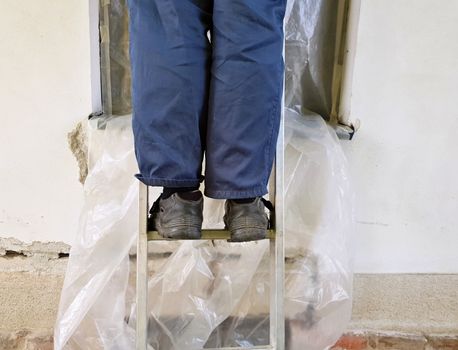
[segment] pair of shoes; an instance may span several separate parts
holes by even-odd
[[[157,230],[159,234],[165,238],[172,239],[200,239],[203,217],[203,197],[200,191],[198,200],[188,200],[181,197],[177,192],[166,198],[162,198],[162,194],[155,202],[150,211],[148,230]],[[269,224],[268,216],[265,211],[266,206],[269,210],[272,210],[271,203],[260,197],[256,197],[254,201],[247,203],[238,203],[233,200],[226,200],[225,205],[225,213],[224,217],[225,229],[230,230],[230,242],[243,242],[264,239],[267,237],[267,231]]]

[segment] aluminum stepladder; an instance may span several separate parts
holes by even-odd
[[[284,113],[282,112],[275,159],[275,164],[270,183],[270,196],[273,200],[275,209],[274,216],[271,220],[273,227],[267,232],[270,243],[270,345],[253,347],[248,349],[271,350],[285,350],[284,297],[284,284],[285,264],[284,241],[284,228],[285,224],[284,209]],[[149,208],[148,187],[140,183],[139,188],[139,235],[137,243],[137,275],[136,286],[137,290],[136,297],[136,350],[147,350],[147,334],[148,314],[147,310],[148,282],[147,249],[148,241],[165,240],[155,231],[147,231],[147,220]],[[230,236],[229,231],[220,229],[202,229],[202,240],[227,240]],[[217,348],[223,350],[247,349],[247,348]]]
[[[270,244],[270,345],[247,348],[217,348],[221,350],[251,349],[266,350],[285,350],[284,296],[284,284],[285,264],[284,241],[284,176],[283,172],[284,166],[284,119],[282,113],[275,160],[275,166],[270,183],[270,195],[273,200],[275,209],[274,216],[271,220],[273,227],[267,231]],[[155,231],[147,231],[147,220],[149,207],[148,192],[148,187],[140,183],[139,188],[139,234],[137,245],[136,314],[136,350],[147,350],[147,336],[148,314],[147,310],[148,286],[148,268],[147,263],[148,257],[147,246],[149,241],[165,240]],[[226,240],[230,238],[229,231],[220,229],[202,229],[202,240]]]
[[[270,258],[270,332],[270,344],[268,345],[245,348],[239,347],[208,349],[206,350],[236,350],[240,349],[273,350],[285,350],[284,288],[285,268],[284,234],[285,222],[284,156],[285,146],[284,108],[285,80],[283,76],[283,89],[281,101],[281,117],[276,149],[275,164],[269,183],[269,195],[274,205],[274,217],[270,217],[271,227],[268,231]],[[148,256],[148,241],[154,241],[165,240],[155,231],[148,231],[147,223],[149,208],[148,187],[139,182],[139,236],[137,242],[136,311],[136,350],[147,350],[147,335],[148,315],[147,310],[148,298],[148,268],[147,264]],[[226,240],[230,238],[229,230],[213,229],[203,229],[201,240]],[[283,57],[285,57],[285,41],[283,47]]]

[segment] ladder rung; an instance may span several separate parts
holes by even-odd
[[[230,239],[230,233],[228,230],[220,229],[202,229],[202,235],[201,240],[226,240]],[[157,231],[147,231],[147,237],[148,241],[154,241],[175,240],[173,239],[167,239],[159,235]],[[275,230],[270,228],[267,232],[267,239],[271,239],[271,240],[275,239]],[[237,347],[233,349],[238,349]],[[263,347],[259,349],[264,349]]]

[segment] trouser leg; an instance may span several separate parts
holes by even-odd
[[[202,181],[201,168],[205,141],[209,76],[211,60],[211,48],[206,35],[211,26],[212,0],[129,0],[130,34],[130,52],[132,75],[133,128],[135,143],[135,151],[140,172],[137,176],[146,185],[176,187],[196,186]]]
[[[281,98],[283,87],[283,19],[287,0],[214,0],[212,41],[213,49],[207,139],[205,195],[215,198],[239,198],[260,196],[266,194],[268,181],[274,158],[281,114]]]

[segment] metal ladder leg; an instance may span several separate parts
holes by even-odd
[[[275,163],[275,191],[274,195],[275,209],[275,235],[270,241],[270,274],[271,278],[270,285],[270,343],[275,350],[285,350],[285,328],[284,305],[285,256],[284,245],[284,228],[285,224],[284,213],[284,205],[285,201],[284,190],[284,116],[282,112],[282,116],[281,120],[276,152]],[[283,112],[283,102],[282,103],[282,110]]]
[[[275,164],[275,190],[274,194],[275,210],[275,239],[270,241],[270,272],[271,280],[270,284],[271,288],[270,297],[270,342],[273,346],[275,350],[285,350],[286,345],[285,330],[284,296],[285,280],[285,252],[284,243],[285,221],[285,197],[284,174],[285,140],[285,88],[286,84],[285,77],[283,73],[283,87],[281,101],[281,115],[279,133],[276,147]],[[283,41],[283,59],[285,56],[285,41]],[[285,22],[283,22],[283,28],[285,28]]]
[[[137,242],[137,247],[136,264],[137,268],[136,283],[136,350],[147,350],[147,334],[148,316],[147,312],[148,300],[148,261],[147,242],[148,244],[147,231],[148,197],[148,191],[146,186],[139,182],[139,236]]]

